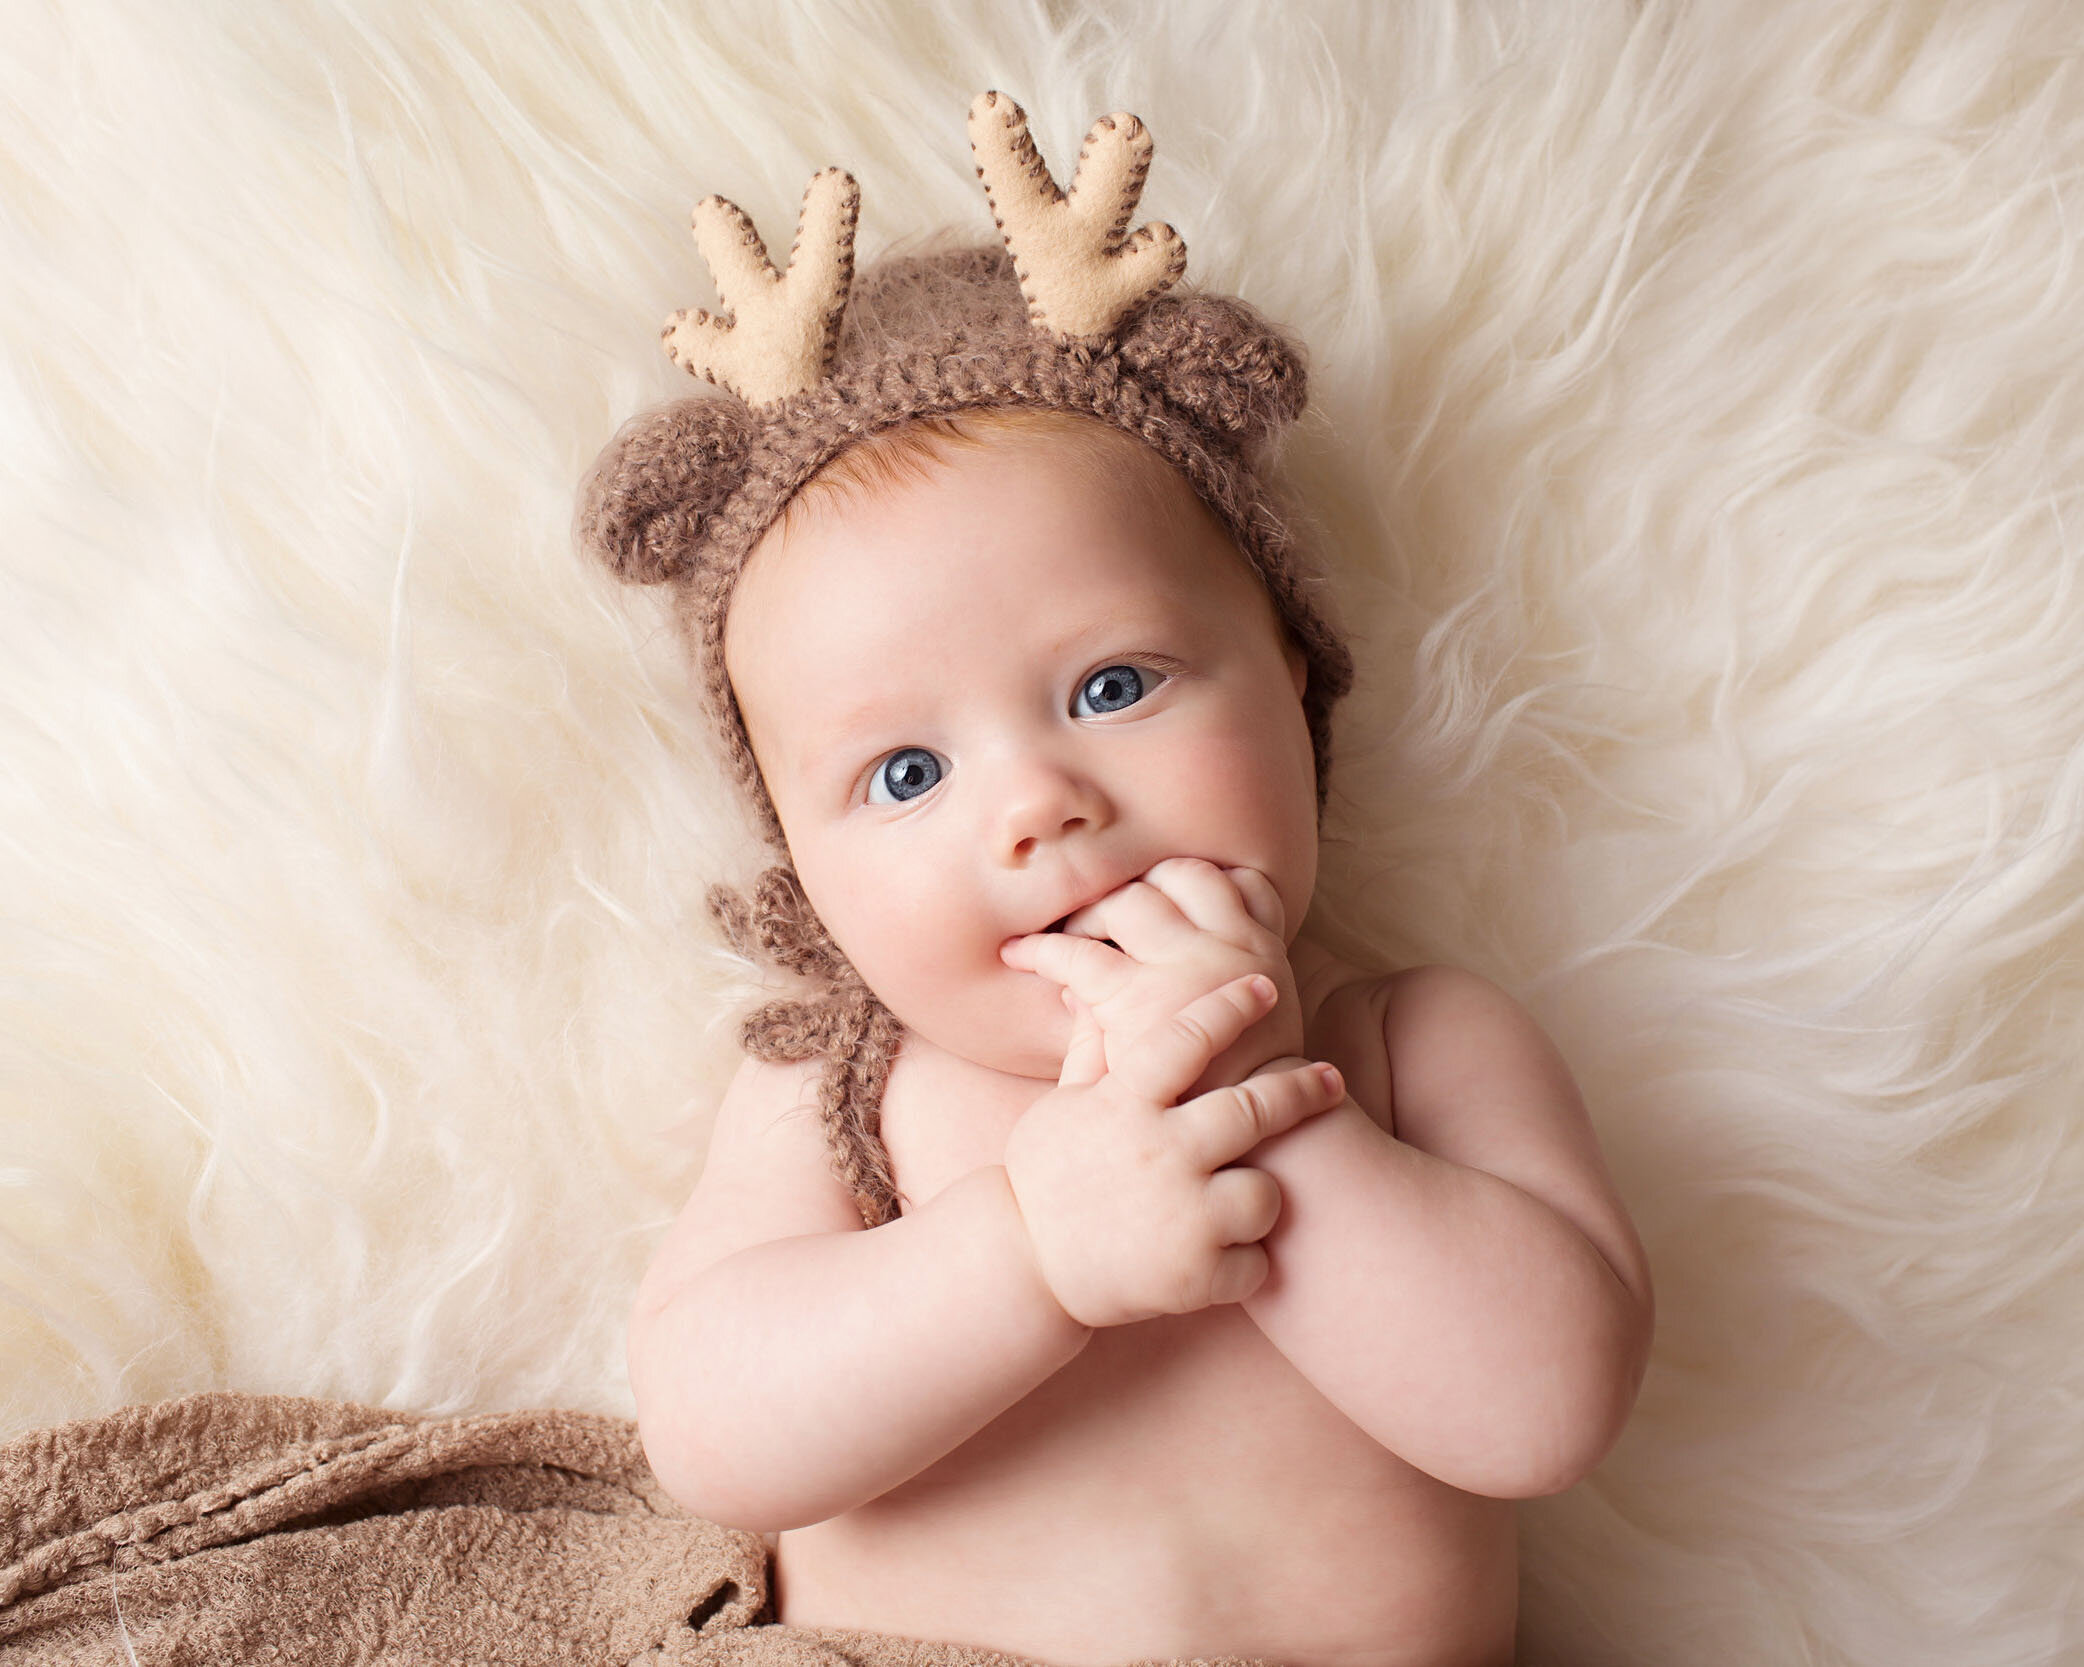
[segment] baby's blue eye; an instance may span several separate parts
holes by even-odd
[[[884,757],[871,773],[868,788],[868,803],[884,805],[906,803],[932,790],[947,772],[941,758],[926,748],[904,747]],[[1103,667],[1087,678],[1074,701],[1074,716],[1102,716],[1130,707],[1145,698],[1148,693],[1144,671],[1126,662]],[[1167,673],[1158,672],[1161,681]]]
[[[872,774],[869,785],[869,802],[886,804],[905,802],[922,794],[937,784],[943,772],[938,756],[923,748],[907,747],[888,756]],[[879,799],[875,794],[879,785],[891,796]]]
[[[1092,675],[1080,689],[1079,700],[1090,699],[1095,710],[1092,714],[1080,713],[1075,715],[1098,715],[1122,709],[1139,701],[1144,695],[1143,679],[1137,668],[1126,663],[1104,667]]]

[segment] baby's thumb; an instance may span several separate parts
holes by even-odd
[[[1059,1078],[1059,1086],[1072,1085],[1083,1086],[1098,1081],[1107,1072],[1103,1032],[1091,1011],[1067,986],[1062,991],[1062,999],[1072,1015],[1072,1032]]]

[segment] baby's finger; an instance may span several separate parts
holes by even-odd
[[[1105,1038],[1102,1031],[1091,1011],[1066,987],[1061,993],[1063,1002],[1072,1017],[1072,1032],[1059,1078],[1059,1085],[1085,1085],[1098,1081],[1106,1072]]]
[[[1285,909],[1277,889],[1265,875],[1256,869],[1240,866],[1223,870],[1242,898],[1249,913],[1261,927],[1285,939]]]
[[[1176,903],[1157,887],[1139,877],[1067,917],[1062,935],[1110,939],[1132,958],[1145,963],[1168,959],[1198,936],[1199,928],[1182,913]]]
[[[1050,982],[1075,988],[1090,1006],[1110,997],[1135,970],[1132,961],[1120,951],[1091,938],[1065,933],[1029,933],[1002,943],[999,956],[1006,966],[1034,972]]]
[[[1280,1185],[1268,1172],[1245,1164],[1215,1170],[1208,1178],[1205,1193],[1210,1220],[1221,1245],[1250,1244],[1264,1237],[1278,1221],[1283,1201]]]
[[[1185,918],[1204,932],[1236,934],[1231,930],[1239,924],[1241,896],[1233,877],[1252,870],[1223,868],[1207,860],[1190,857],[1174,857],[1159,862],[1146,872],[1145,881],[1168,896]]]
[[[1209,1091],[1172,1109],[1167,1115],[1180,1127],[1182,1144],[1191,1161],[1211,1171],[1238,1160],[1263,1141],[1343,1102],[1343,1084],[1335,1069],[1320,1064],[1305,1064],[1283,1070],[1263,1070],[1239,1084]]]
[[[1192,1087],[1210,1061],[1272,1007],[1278,998],[1278,986],[1262,973],[1235,978],[1183,1006],[1170,1021],[1152,1027],[1114,1066],[1130,1090],[1169,1108]]]
[[[1222,1252],[1211,1285],[1211,1303],[1220,1304],[1240,1301],[1256,1292],[1270,1273],[1269,1259],[1264,1249],[1256,1243],[1232,1247]]]

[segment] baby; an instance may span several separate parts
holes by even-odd
[[[1271,325],[1224,297],[1166,297],[1184,253],[1162,225],[1122,240],[1150,143],[1130,116],[1097,125],[1070,200],[1055,190],[1011,101],[985,94],[971,113],[980,166],[1009,247],[884,263],[851,292],[852,181],[814,180],[786,284],[739,215],[712,198],[696,219],[734,321],[676,314],[668,348],[738,397],[689,401],[625,429],[589,486],[587,537],[626,577],[673,581],[739,776],[787,864],[769,871],[756,906],[718,894],[727,928],[823,988],[755,1015],[697,1187],[645,1279],[630,1323],[630,1370],[645,1448],[664,1486],[693,1513],[773,1538],[775,1621],[958,1643],[1075,1667],[1169,1658],[1253,1658],[1301,1667],[1509,1662],[1515,1622],[1514,1500],[1567,1488],[1609,1449],[1632,1407],[1652,1330],[1649,1273],[1565,1065],[1524,1012],[1482,978],[1436,965],[1384,974],[1342,962],[1301,929],[1314,890],[1330,706],[1351,676],[1260,477],[1265,441],[1301,408],[1301,362]],[[1084,207],[1100,234],[1087,311],[1039,232]],[[1079,194],[1110,185],[1125,204],[1110,226]]]

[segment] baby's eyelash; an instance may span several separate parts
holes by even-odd
[[[1077,687],[1082,688],[1096,675],[1110,666],[1124,664],[1143,670],[1154,670],[1167,677],[1180,675],[1189,669],[1184,662],[1166,654],[1152,652],[1118,655],[1094,665]]]

